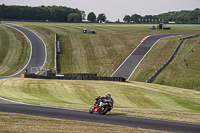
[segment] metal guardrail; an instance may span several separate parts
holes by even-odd
[[[55,73],[59,73],[59,69],[60,71],[59,66],[59,62],[58,53],[59,55],[61,51],[60,46],[60,42],[58,40],[58,36],[59,35],[55,34],[55,66],[54,70],[55,68]]]
[[[200,36],[200,34],[196,34],[195,36],[185,37],[187,38],[182,38],[179,44],[176,48],[172,55],[159,69],[147,80],[146,79],[146,83],[150,83],[164,68],[171,62],[177,52],[181,45],[184,40],[193,38],[198,37]]]

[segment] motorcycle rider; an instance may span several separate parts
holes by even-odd
[[[112,100],[114,104],[114,101],[109,93],[108,95],[107,93],[106,97],[102,97],[98,96],[95,100],[94,107],[100,108],[99,107],[100,101],[103,99]]]

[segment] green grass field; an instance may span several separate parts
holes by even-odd
[[[20,71],[25,66],[29,59],[30,55],[30,46],[28,41],[24,36],[23,34],[22,34],[18,31],[12,28],[2,25],[0,25],[0,76],[9,76],[14,74]]]
[[[185,41],[173,61],[158,76],[153,82],[154,84],[148,84],[144,83],[171,55],[182,37],[177,36],[162,39],[155,45],[138,67],[129,81],[125,83],[115,82],[93,81],[76,81],[23,79],[11,78],[13,79],[0,80],[0,97],[16,101],[38,105],[68,108],[88,111],[94,102],[94,99],[99,95],[105,95],[110,92],[115,101],[114,109],[110,112],[116,114],[141,117],[160,119],[185,122],[200,124],[200,89],[199,81],[200,77],[199,66],[199,47],[196,48],[194,53],[188,56],[187,62],[189,65],[187,69],[184,63],[183,59],[186,53],[197,43],[200,38]],[[110,76],[124,60],[129,55],[145,36],[156,34],[181,33],[199,33],[200,29],[200,25],[168,25],[172,30],[150,30],[151,25],[141,24],[142,25],[116,24],[89,24],[57,23],[39,23],[17,22],[7,22],[14,24],[23,26],[32,30],[40,36],[44,41],[47,47],[47,54],[48,54],[46,66],[54,67],[54,36],[56,32],[60,39],[62,52],[59,56],[60,59],[61,73],[96,73],[100,76]],[[5,36],[0,42],[13,42],[7,32],[5,33],[7,27],[0,25],[0,34]],[[83,34],[83,29],[91,27],[97,34]],[[0,53],[3,58],[8,57],[5,51]],[[19,33],[16,31],[13,37],[17,40]],[[5,49],[10,51],[11,47]],[[9,29],[14,33],[13,29]],[[4,123],[10,123],[8,121]]]

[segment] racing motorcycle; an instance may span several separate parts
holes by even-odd
[[[95,112],[99,113],[103,115],[107,113],[109,111],[110,112],[113,107],[113,100],[109,99],[100,99],[99,107],[96,107],[96,105],[94,105],[90,108],[89,113],[91,114]]]

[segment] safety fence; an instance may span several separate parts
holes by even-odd
[[[171,62],[178,50],[182,44],[184,40],[193,38],[198,37],[200,36],[200,34],[196,34],[196,35],[184,38],[181,38],[181,40],[179,44],[176,48],[172,55],[159,69],[147,80],[146,79],[146,83],[150,83],[164,68]]]
[[[95,80],[110,81],[114,81],[125,82],[126,80],[125,78],[121,77],[105,77],[97,76],[97,74],[93,73],[73,73],[61,74],[57,74],[57,75],[54,73],[48,73],[47,76],[41,75],[37,75],[33,73],[30,73],[26,74],[22,74],[24,75],[20,77],[26,78],[30,78],[43,79],[52,79],[67,80]]]

